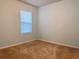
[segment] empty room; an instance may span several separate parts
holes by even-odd
[[[79,0],[0,0],[0,59],[79,59]]]

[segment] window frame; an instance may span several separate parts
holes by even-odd
[[[20,20],[19,18],[20,22],[19,20],[20,24],[20,28],[19,26],[20,31],[19,29],[20,34],[25,35],[34,33],[33,32],[33,15],[32,11],[24,10],[20,10],[19,13],[20,18],[19,16]],[[21,22],[22,24],[21,19],[21,11],[31,12],[32,14],[32,22],[30,23],[26,22],[28,23],[24,22],[27,24],[31,24],[32,26],[32,31],[30,32],[21,33]]]

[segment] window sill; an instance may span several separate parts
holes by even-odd
[[[21,35],[31,35],[33,33],[21,33]]]

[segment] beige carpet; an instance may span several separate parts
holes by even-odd
[[[25,44],[19,45],[12,47],[0,50],[0,59],[79,59],[79,50],[77,49],[66,47],[58,45],[52,44],[47,42],[36,40],[34,41],[32,41]]]

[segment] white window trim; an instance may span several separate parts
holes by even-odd
[[[32,13],[32,23],[28,23],[31,24],[32,24],[32,32],[22,33],[21,32],[21,21],[20,22],[20,27],[19,28],[20,30],[19,31],[21,35],[32,35],[33,31],[33,14],[32,11],[24,10],[19,10],[21,11],[25,11],[30,12]],[[20,16],[21,18],[20,12],[19,13],[20,17],[19,16],[20,20],[22,20],[21,19]]]

